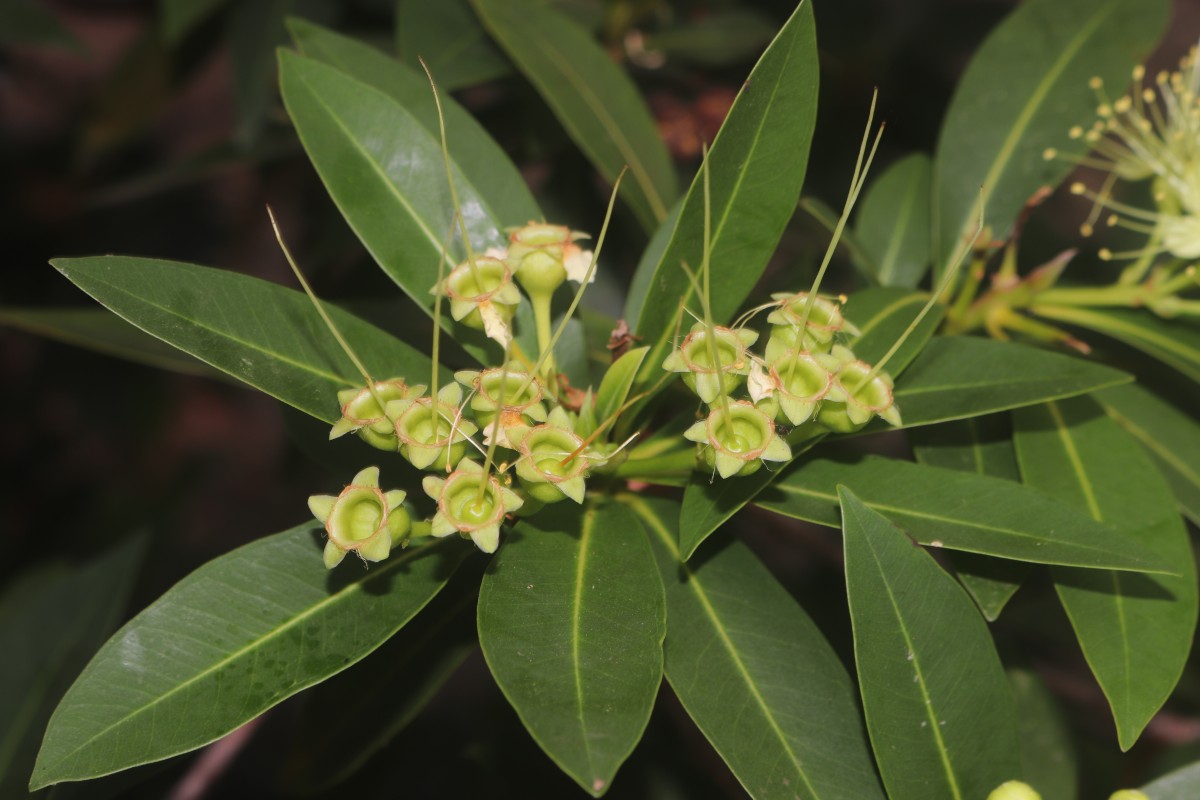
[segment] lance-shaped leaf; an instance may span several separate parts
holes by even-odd
[[[1200,382],[1200,331],[1194,323],[1186,320],[1164,320],[1145,310],[1105,308],[1089,308],[1037,305],[1034,310],[1040,316],[1088,329],[1103,334],[1140,350],[1177,370],[1194,381]]]
[[[985,797],[993,788],[1019,774],[1020,764],[1016,712],[1012,694],[987,627],[964,590],[927,554],[879,514],[870,509],[845,487],[838,487],[843,517],[846,579],[860,689],[874,753],[889,797],[895,800],[960,800]]]
[[[1090,399],[1081,398],[1021,410],[1014,415],[1016,449],[1023,479],[1110,526],[1172,566],[1177,575],[1154,575],[1054,569],[1055,586],[1088,662],[1112,708],[1121,749],[1128,750],[1173,690],[1189,653],[1197,617],[1196,567],[1186,529],[1177,512],[1170,489],[1140,445]]]
[[[40,739],[56,703],[96,650],[119,622],[145,551],[146,537],[134,537],[120,544],[89,563],[75,568],[59,565],[25,572],[0,597],[0,650],[10,656],[0,661],[0,797],[24,797]]]
[[[307,21],[293,18],[288,20],[288,29],[303,55],[336,68],[347,75],[386,94],[402,107],[436,140],[440,137],[437,109],[428,78],[415,60],[407,66],[359,40],[342,35]],[[438,66],[426,59],[439,86],[446,127],[447,144],[457,167],[493,211],[501,227],[517,226],[542,217],[525,181],[509,157],[474,118],[451,96]],[[424,3],[420,4],[451,8],[465,1]],[[473,19],[473,13],[464,8],[464,12]],[[428,262],[437,265],[435,256]]]
[[[981,214],[994,239],[1006,238],[1026,201],[1042,186],[1055,186],[1073,167],[1067,160],[1045,160],[1042,153],[1050,146],[1074,153],[1081,148],[1067,135],[1073,126],[1085,125],[1095,118],[1096,94],[1088,85],[1093,76],[1102,78],[1115,98],[1128,83],[1130,71],[1156,45],[1166,24],[1170,3],[1165,0],[1033,0],[1023,3],[991,33],[969,65],[948,108],[939,139],[933,175],[936,263],[942,270],[962,239],[975,233]]]
[[[637,513],[654,548],[666,589],[669,629],[665,647],[665,675],[684,708],[749,793],[758,798],[802,798],[872,800],[883,796],[869,755],[866,735],[847,671],[814,623],[745,546],[730,539],[694,563],[681,563],[676,531],[677,503],[636,494],[622,497]]]
[[[806,168],[816,107],[817,71],[815,31],[811,3],[802,2],[765,52],[740,91],[708,154],[711,207],[711,303],[715,323],[729,320],[758,281],[796,207]],[[634,325],[635,331],[651,349],[637,383],[651,385],[657,378],[675,327],[675,313],[682,298],[690,298],[691,288],[681,262],[696,270],[701,265],[704,236],[704,175],[699,172],[690,186],[671,238],[654,272]]]
[[[609,366],[602,379],[595,398],[595,420],[598,425],[604,424],[611,417],[619,412],[627,400],[635,378],[648,350],[645,346],[627,352]],[[591,431],[578,431],[583,435],[587,435]]]
[[[921,544],[1030,562],[1135,571],[1175,571],[1176,565],[1149,548],[1089,518],[1071,506],[1041,492],[1011,481],[880,457],[869,456],[857,461],[809,460],[795,464],[755,499],[757,505],[787,516],[833,527],[843,524],[838,517],[837,486],[853,490],[865,505],[904,529]]]
[[[896,162],[870,183],[855,221],[855,235],[858,243],[866,253],[881,285],[911,288],[919,283],[930,263],[930,191],[931,160],[926,154],[916,153]]]
[[[606,792],[618,768],[635,747],[649,719],[662,676],[662,644],[665,633],[665,603],[653,556],[631,511],[617,504],[579,506],[562,502],[521,523],[499,551],[485,575],[479,595],[478,626],[483,653],[497,683],[539,745],[569,775],[595,797]]]
[[[1071,800],[1077,797],[1077,780],[1078,766],[1071,740],[1071,733],[1052,694],[1035,672],[1021,670],[1008,670],[1008,676],[1017,708],[1023,779],[1044,797]]]
[[[469,549],[458,543],[442,543],[400,551],[370,569],[325,570],[315,525],[304,525],[244,546],[199,568],[122,628],[100,650],[62,700],[49,724],[30,785],[33,790],[58,782],[92,778],[193,750],[226,734],[290,696],[352,665],[394,634],[440,590]]]
[[[1098,389],[1129,382],[1131,376],[1108,367],[1084,360],[1014,343],[971,337],[934,337],[897,382],[894,397],[906,427],[966,418],[1086,393]]]
[[[629,177],[621,189],[644,228],[651,232],[664,220],[677,195],[676,178],[671,160],[646,103],[629,77],[618,67],[590,33],[549,4],[525,0],[471,0],[480,18],[497,42],[551,108],[569,135],[606,179],[613,182],[624,167],[629,166]]]
[[[279,51],[280,85],[283,100],[304,148],[339,210],[382,269],[422,308],[431,313],[440,259],[448,270],[467,258],[459,236],[447,252],[442,251],[455,215],[439,141],[415,116],[390,96],[326,64],[285,51]],[[455,162],[451,171],[474,253],[483,253],[487,247],[507,247],[507,237],[502,234],[500,213]],[[482,337],[454,324],[447,314],[442,316],[446,327],[478,358],[484,353]]]
[[[928,294],[895,288],[873,287],[852,294],[844,306],[844,314],[860,331],[850,344],[857,357],[871,363],[881,358],[905,332],[913,322],[929,299]],[[885,369],[894,378],[904,371],[931,339],[944,315],[944,307],[935,304],[888,362]]]
[[[1200,762],[1195,762],[1171,772],[1141,787],[1141,791],[1147,795],[1151,800],[1191,800],[1200,795]]]
[[[1113,419],[1142,444],[1171,486],[1181,510],[1196,524],[1200,526],[1200,422],[1136,383],[1104,390],[1094,396]]]
[[[1011,425],[1007,413],[961,420],[913,429],[909,435],[918,463],[995,477],[1019,483],[1020,476],[1011,434]],[[960,581],[976,601],[985,617],[993,622],[1019,587],[1030,569],[1023,563],[960,553],[951,557]]]
[[[71,281],[125,320],[207,363],[319,419],[332,423],[340,415],[336,391],[365,383],[304,293],[245,275],[183,263],[117,256],[57,259],[50,262]],[[428,380],[432,366],[427,356],[385,332],[326,303],[327,312],[376,381],[404,376],[411,383]]]
[[[513,71],[512,64],[490,39],[467,0],[399,0],[396,6],[396,46],[401,58],[415,69],[420,69],[419,59],[423,59],[437,78],[440,87],[447,92],[508,75]]]

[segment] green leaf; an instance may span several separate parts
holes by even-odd
[[[354,773],[383,748],[418,715],[476,646],[474,623],[474,602],[481,570],[463,568],[451,584],[429,603],[423,612],[362,661],[306,692],[304,708],[294,723],[294,746],[283,772],[282,785],[289,793],[313,794],[343,781]]]
[[[711,207],[711,304],[715,323],[730,319],[761,276],[795,210],[806,169],[816,107],[817,85],[817,53],[811,3],[802,2],[759,60],[738,95],[708,154]],[[701,263],[704,237],[704,176],[698,172],[686,196],[673,235],[655,269],[633,329],[651,349],[637,382],[646,387],[655,381],[674,332],[678,305],[692,294],[681,261],[696,270]]]
[[[71,567],[60,565],[28,571],[11,584],[0,599],[0,649],[10,656],[0,661],[0,797],[24,797],[40,739],[56,703],[97,648],[118,624],[146,549],[146,537],[133,537],[119,544],[86,565]]]
[[[1011,436],[1011,427],[1007,413],[948,422],[939,425],[914,428],[909,435],[918,463],[995,477],[1019,483],[1020,477]],[[953,554],[951,559],[960,581],[975,600],[986,619],[994,622],[1030,571],[1024,563],[965,554]]]
[[[768,44],[776,32],[774,22],[762,13],[748,8],[710,8],[697,18],[687,17],[675,26],[650,33],[644,37],[644,46],[652,58],[659,52],[669,61],[676,61],[710,67],[728,66],[755,56]]]
[[[1200,526],[1200,422],[1136,383],[1104,390],[1093,395],[1109,416],[1143,445],[1171,487],[1182,511],[1196,524]]]
[[[915,153],[894,163],[869,185],[856,218],[854,229],[857,242],[868,255],[877,270],[876,275],[881,285],[912,288],[919,283],[930,263],[931,213],[931,159],[923,153]]]
[[[1173,771],[1142,787],[1141,790],[1152,800],[1192,800],[1200,795],[1200,761]]]
[[[303,293],[245,275],[188,264],[130,257],[102,256],[51,261],[66,277],[118,315],[151,334],[282,401],[329,423],[340,416],[336,391],[364,382]],[[427,381],[432,371],[427,356],[352,315],[327,305],[329,315],[376,380],[405,377],[412,383]]]
[[[867,748],[867,739],[847,670],[811,619],[745,546],[731,539],[690,564],[681,563],[675,524],[679,505],[669,500],[639,495],[621,496],[639,516],[653,545],[667,594],[669,629],[665,647],[665,675],[684,708],[749,793],[756,798],[820,797],[871,800],[883,797]]]
[[[1071,126],[1088,124],[1095,116],[1096,94],[1087,84],[1094,75],[1102,78],[1115,97],[1128,82],[1130,72],[1158,42],[1167,20],[1170,4],[1167,0],[1032,0],[1023,3],[992,32],[971,62],[957,88],[944,119],[935,158],[933,181],[935,263],[942,270],[962,240],[973,235],[979,223],[981,205],[993,240],[1006,238],[1023,206],[1040,187],[1057,185],[1074,166],[1065,160],[1044,160],[1046,147],[1073,153],[1080,148],[1067,136]]]
[[[870,363],[882,357],[904,333],[928,301],[929,296],[923,293],[888,287],[873,287],[852,294],[843,308],[848,318],[861,332],[850,344],[856,356]],[[894,377],[898,377],[930,341],[944,315],[944,307],[935,304],[887,364],[887,372]]]
[[[655,276],[656,271],[666,249],[673,238],[683,204],[682,200],[674,205],[652,236],[642,253],[628,287],[623,314],[624,319],[637,321],[640,317],[642,308]]]
[[[1035,672],[1014,669],[1008,671],[1008,678],[1016,701],[1023,779],[1044,797],[1059,800],[1073,800],[1077,795],[1077,778],[1078,766],[1071,741],[1071,734],[1053,696]]]
[[[158,7],[161,34],[168,43],[176,44],[195,28],[211,17],[226,4],[229,0],[159,0]]]
[[[891,800],[925,800],[982,798],[998,785],[1018,774],[1020,762],[1016,710],[1012,694],[987,627],[963,589],[925,552],[845,487],[837,488],[843,516],[846,580],[860,688],[870,737],[883,781]]]
[[[607,180],[612,182],[626,165],[630,171],[622,192],[646,230],[653,231],[665,218],[678,193],[673,165],[648,108],[631,79],[619,68],[589,32],[551,6],[529,0],[471,0],[481,21],[558,117],[569,135]]]
[[[647,724],[662,677],[662,644],[666,629],[665,602],[652,555],[631,511],[617,504],[579,507],[564,501],[521,523],[495,557],[481,585],[478,609],[479,640],[494,678],[536,741],[559,766],[593,796],[607,791],[619,766],[633,750]]]
[[[860,245],[852,228],[847,226],[842,229],[838,242],[838,249],[843,252],[860,276],[869,287],[878,285],[878,268]],[[827,204],[818,198],[810,196],[802,196],[799,202],[799,207],[810,216],[832,237],[837,229],[841,212],[836,212]]]
[[[57,782],[93,778],[190,751],[217,739],[290,696],[345,669],[381,645],[435,596],[470,549],[458,541],[400,551],[368,570],[351,567],[331,572],[323,567],[316,524],[307,524],[244,546],[199,568],[133,619],[105,644],[66,694],[50,722],[30,784],[32,791]]]
[[[1089,664],[1113,710],[1120,746],[1127,751],[1173,690],[1188,656],[1197,617],[1196,567],[1186,529],[1177,513],[1171,491],[1142,448],[1089,398],[1079,399],[1021,410],[1014,415],[1018,460],[1025,481],[1088,513],[1173,566],[1178,575],[1151,575],[1054,569],[1055,586]]]
[[[508,75],[513,71],[512,63],[493,43],[466,0],[400,0],[396,7],[396,46],[401,58],[413,69],[420,69],[419,59],[424,59],[442,91],[449,92]]]
[[[641,347],[629,350],[612,364],[605,373],[596,394],[595,413],[597,423],[602,424],[621,409],[627,400],[635,378],[649,348]]]
[[[146,365],[181,373],[209,377],[225,377],[223,373],[217,371],[167,343],[146,333],[110,312],[102,309],[52,308],[10,308],[0,308],[0,323],[58,341]]]
[[[1077,395],[1130,381],[1130,376],[1108,367],[1081,359],[1014,343],[971,337],[934,337],[897,383],[894,397],[906,427],[966,418]]]
[[[1086,308],[1037,305],[1034,309],[1037,315],[1084,328],[1103,334],[1138,349],[1170,366],[1194,381],[1200,382],[1200,328],[1188,320],[1169,321],[1159,318],[1144,310],[1104,308]]]
[[[525,182],[509,157],[470,113],[451,97],[445,79],[424,52],[439,86],[445,121],[448,147],[458,168],[494,212],[497,223],[501,228],[522,225],[531,220],[540,220],[542,215]],[[389,96],[414,118],[435,141],[440,141],[437,109],[427,77],[414,60],[412,66],[407,66],[366,44],[301,19],[289,19],[288,28],[302,55],[334,67],[349,76]],[[432,3],[421,1],[419,5],[447,9],[465,5],[465,0],[438,0]],[[398,14],[412,2],[402,2]],[[444,169],[439,172],[441,184],[445,182]],[[428,263],[436,265],[436,255]],[[475,15],[464,9],[473,21]]]
[[[442,249],[455,216],[438,139],[413,115],[391,97],[323,63],[280,50],[281,92],[299,137],[334,202],[378,264],[419,306],[431,314],[440,258],[448,270],[466,258],[459,238],[446,254]],[[474,252],[481,253],[488,247],[507,247],[499,212],[454,161],[452,172]],[[446,313],[444,325],[477,358],[487,353],[483,337],[454,324]]]
[[[1138,571],[1174,571],[1176,563],[1092,520],[1069,505],[1023,485],[986,476],[867,455],[854,463],[815,458],[795,464],[754,501],[757,505],[787,516],[833,527],[843,524],[838,516],[837,487],[842,485],[854,491],[864,504],[926,545],[1037,563]]]
[[[235,142],[242,148],[250,147],[258,141],[266,124],[268,114],[275,100],[275,64],[272,56],[275,48],[286,41],[287,35],[283,20],[296,4],[295,0],[261,0],[249,3],[234,3],[226,19],[226,30],[236,123],[234,133]]]

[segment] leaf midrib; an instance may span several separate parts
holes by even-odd
[[[1102,331],[1118,331],[1134,338],[1139,338],[1187,361],[1192,362],[1189,367],[1200,365],[1200,352],[1149,328],[1139,326],[1115,317],[1079,308],[1067,308],[1055,306],[1037,306],[1037,314],[1069,322],[1097,328]]]
[[[905,191],[904,200],[901,205],[901,213],[897,216],[892,229],[892,234],[880,265],[879,279],[881,284],[887,284],[892,275],[906,231],[907,224],[912,215],[916,202],[916,181],[910,181]]]
[[[860,342],[875,328],[894,315],[902,308],[909,305],[922,305],[928,300],[928,295],[924,293],[913,293],[897,299],[883,308],[867,323],[859,327],[859,334],[855,340],[856,344]]]
[[[584,681],[581,669],[580,649],[582,640],[581,628],[584,576],[586,569],[588,553],[595,522],[596,510],[594,506],[585,511],[580,528],[580,542],[576,570],[571,625],[571,656],[576,700],[584,750],[586,755],[589,777],[596,778],[597,772],[593,756],[591,739],[588,735],[584,696]]]

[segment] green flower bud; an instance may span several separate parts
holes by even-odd
[[[379,405],[381,400],[385,406],[390,401],[416,398],[424,392],[425,386],[408,387],[402,377],[374,383],[374,393],[368,388],[341,390],[338,394],[342,416],[333,426],[328,437],[332,440],[355,431],[367,443],[381,450],[395,451],[398,445],[392,420],[387,417],[384,408]]]
[[[465,460],[445,479],[427,475],[423,481],[424,492],[437,501],[438,510],[432,520],[431,535],[441,538],[456,533],[465,538],[470,538],[483,552],[494,553],[499,544],[499,528],[506,514],[517,511],[523,504],[521,498],[500,483],[494,475],[485,475],[482,467],[473,461]],[[482,496],[479,490],[483,484]]]
[[[386,414],[393,419],[400,452],[417,469],[444,470],[451,468],[461,460],[466,450],[466,439],[477,432],[477,426],[462,418],[459,406],[462,400],[461,387],[457,384],[450,384],[439,390],[436,405],[431,397],[393,401],[387,404]]]
[[[789,461],[792,456],[789,446],[776,434],[774,422],[769,416],[747,401],[729,403],[727,424],[725,409],[718,407],[712,409],[707,418],[694,424],[684,434],[685,438],[700,444],[702,456],[710,469],[715,469],[723,479],[736,475],[748,475],[758,470],[762,461]]]
[[[1110,795],[1109,800],[1150,800],[1149,796],[1143,792],[1138,790],[1124,789],[1117,791]]]
[[[547,504],[560,501],[568,497],[578,503],[584,502],[585,482],[590,466],[589,459],[594,456],[589,452],[579,452],[583,446],[583,439],[573,432],[568,414],[558,406],[551,414],[549,423],[521,431],[516,442],[520,457],[516,463],[516,472],[522,488],[530,497]]]
[[[401,506],[407,494],[401,490],[382,492],[379,487],[379,468],[369,467],[360,471],[338,496],[322,495],[311,496],[308,501],[309,508],[315,517],[324,524],[328,537],[323,554],[325,566],[330,570],[341,562],[347,552],[355,552],[365,561],[377,562],[386,559],[395,545],[401,544],[410,529],[411,521],[407,511]]]
[[[746,349],[757,340],[757,332],[744,328],[736,330],[719,326],[713,327],[717,364],[713,364],[711,348],[708,341],[708,330],[703,323],[696,323],[681,345],[666,358],[662,366],[664,370],[684,373],[684,382],[707,404],[712,404],[718,397],[729,394],[739,386],[744,377],[748,374],[751,362]]]
[[[842,363],[834,378],[833,386],[817,412],[816,422],[835,432],[848,433],[862,429],[873,416],[878,416],[894,426],[901,426],[901,416],[894,403],[891,378],[885,371],[866,381],[872,369],[870,365],[856,359],[848,349],[840,346],[834,348],[833,354]]]
[[[547,411],[542,401],[543,391],[541,383],[535,378],[531,380],[527,372],[511,369],[494,368],[482,371],[459,371],[455,376],[459,383],[475,390],[469,404],[479,426],[486,428],[501,414],[527,418],[536,422],[544,422],[547,418]],[[509,427],[517,422],[510,418],[500,427]]]
[[[512,231],[507,257],[515,272],[517,280],[530,296],[549,296],[567,279],[582,283],[592,262],[592,251],[584,251],[574,242],[587,236],[564,226],[532,223]]]
[[[832,394],[835,399],[841,396],[834,388],[834,375],[840,367],[840,361],[826,354],[787,353],[766,369],[755,363],[748,378],[748,387],[752,399],[758,407],[774,419],[778,419],[781,413],[791,425],[800,425],[813,416],[822,401]]]
[[[772,326],[765,352],[767,361],[772,363],[786,353],[804,351],[828,353],[832,347],[835,335],[841,331],[856,335],[857,330],[845,320],[837,303],[818,296],[814,301],[802,334],[800,328],[809,294],[804,292],[794,294],[778,293],[771,295],[778,303],[778,307],[768,315],[768,321]],[[801,346],[797,348],[797,340],[801,335],[803,339]]]
[[[1020,781],[1013,780],[1006,782],[995,789],[988,795],[987,800],[1041,800],[1040,794],[1027,784]]]
[[[510,338],[508,326],[521,299],[521,294],[512,281],[511,271],[505,260],[485,256],[474,259],[474,267],[468,262],[459,265],[446,276],[441,289],[450,302],[451,315],[454,319],[470,327],[484,331],[489,336],[505,346]]]

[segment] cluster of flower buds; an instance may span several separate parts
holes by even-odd
[[[902,422],[893,400],[891,379],[886,373],[860,361],[842,341],[858,331],[844,319],[838,303],[825,298],[799,293],[775,295],[768,321],[770,329],[762,358],[748,349],[760,339],[756,331],[697,323],[662,365],[665,370],[683,374],[684,381],[708,407],[706,415],[683,434],[698,445],[703,464],[725,478],[753,473],[766,461],[790,461],[791,451],[776,424],[849,434],[862,428],[875,416],[897,426]],[[745,382],[748,400],[734,397]]]
[[[365,561],[380,561],[415,537],[461,535],[489,554],[497,549],[503,520],[517,512],[530,513],[546,504],[569,499],[582,504],[590,471],[606,464],[614,450],[604,441],[593,443],[577,431],[594,429],[580,423],[579,414],[557,401],[557,387],[547,387],[527,362],[515,360],[500,367],[455,373],[455,381],[430,394],[425,386],[408,384],[401,378],[372,382],[367,387],[340,391],[341,416],[330,432],[331,439],[353,432],[373,447],[401,454],[415,468],[431,472],[423,481],[424,491],[437,505],[429,521],[413,523],[402,491],[381,492],[378,467],[363,469],[340,495],[310,497],[310,511],[326,526],[325,564],[332,569],[352,550]],[[511,232],[508,250],[491,250],[454,268],[434,290],[447,296],[454,320],[482,330],[507,347],[510,340],[509,326],[525,290],[540,321],[548,325],[551,294],[567,280],[588,280],[593,256],[575,243],[585,236],[562,226],[532,223]],[[482,432],[482,444],[472,438]]]

